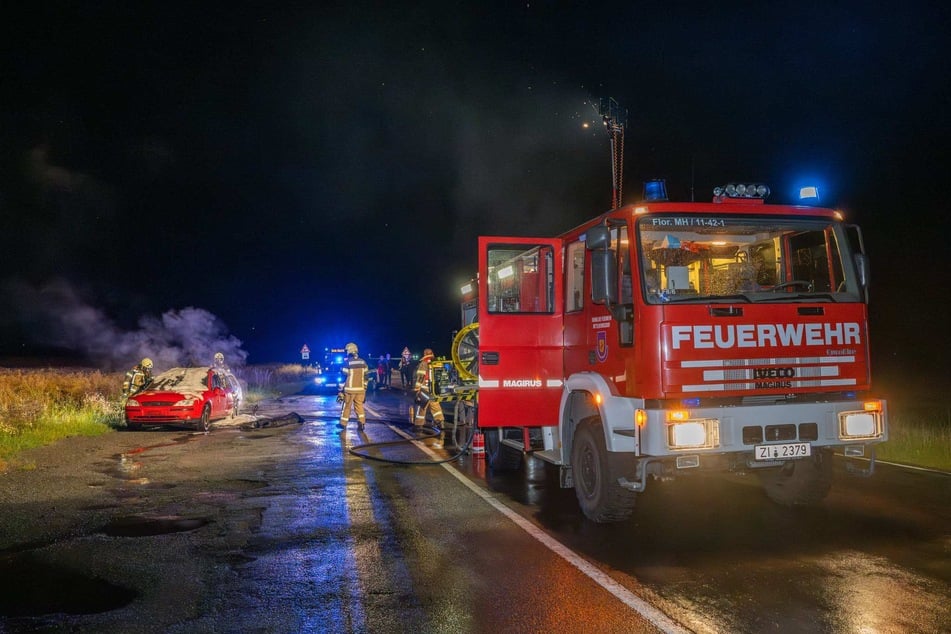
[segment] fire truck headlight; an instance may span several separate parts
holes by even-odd
[[[881,437],[883,425],[881,412],[871,411],[853,411],[839,413],[839,434],[842,439],[869,439]]]
[[[710,448],[718,446],[719,434],[719,423],[715,418],[682,422],[672,422],[667,424],[667,444],[670,449],[687,449]]]

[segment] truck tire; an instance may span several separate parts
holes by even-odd
[[[833,477],[833,455],[831,451],[820,450],[810,459],[803,459],[786,462],[782,467],[763,469],[758,472],[759,479],[767,496],[773,501],[784,506],[813,506],[819,504],[828,494],[831,488]]]
[[[516,471],[520,468],[523,456],[521,451],[500,442],[506,432],[505,428],[484,428],[486,461],[489,467],[495,472],[507,472]],[[511,434],[517,433],[521,435],[521,429],[511,429],[507,431]]]
[[[572,475],[576,496],[584,515],[594,522],[604,523],[626,520],[632,513],[636,500],[636,493],[620,486],[617,481],[623,474],[617,469],[606,448],[601,421],[598,416],[591,416],[581,421],[576,429],[572,445],[571,458]]]

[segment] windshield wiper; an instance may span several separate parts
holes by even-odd
[[[730,302],[740,300],[749,303],[755,302],[748,294],[740,293],[742,294],[720,295],[708,295],[702,296],[688,295],[668,297],[665,303],[672,303],[676,302],[681,303],[689,303]]]
[[[804,294],[782,295],[771,298],[770,301],[826,301],[837,302],[838,300],[830,293],[813,293],[808,295]]]

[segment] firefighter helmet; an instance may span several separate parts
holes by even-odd
[[[354,355],[358,354],[358,348],[356,344],[352,342],[346,344],[345,350],[348,355]]]
[[[223,353],[219,352],[218,352],[214,354],[214,359],[216,363],[223,363],[224,361],[224,357]]]
[[[153,366],[153,361],[149,358],[143,358],[141,362],[140,363],[141,367],[145,369],[151,369]]]
[[[434,356],[433,350],[429,348],[425,348],[423,352],[423,357],[430,356],[430,357]]]

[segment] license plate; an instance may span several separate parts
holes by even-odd
[[[763,445],[758,445],[754,447],[754,455],[756,460],[781,460],[811,456],[811,445],[806,442],[798,442],[796,443],[790,443]]]

